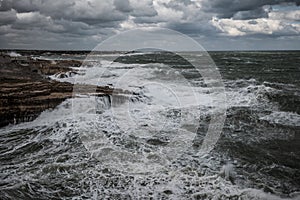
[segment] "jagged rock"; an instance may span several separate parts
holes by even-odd
[[[99,87],[88,85],[78,85],[74,86],[73,84],[65,82],[59,82],[48,79],[45,75],[51,75],[59,72],[72,71],[71,66],[78,66],[80,62],[78,61],[61,61],[53,63],[54,62],[39,60],[37,61],[32,59],[22,60],[22,63],[8,61],[11,59],[5,55],[0,55],[0,127],[10,124],[14,124],[35,119],[41,112],[47,109],[55,107],[66,99],[72,97],[74,88],[76,88],[76,93],[81,93],[85,94],[92,93],[95,95],[111,95],[114,93],[120,93],[127,94],[127,91],[113,89],[107,86],[105,87]]]

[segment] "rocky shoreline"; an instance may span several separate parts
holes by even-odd
[[[29,57],[12,57],[3,53],[0,56],[0,128],[9,124],[16,124],[22,122],[34,120],[40,113],[47,109],[54,108],[66,99],[72,97],[74,85],[66,82],[60,82],[49,79],[49,75],[71,71],[75,72],[74,68],[81,66],[81,62],[72,60],[60,60],[55,62],[47,60],[35,60]],[[89,93],[93,92],[97,95],[111,95],[113,91],[122,94],[128,93],[126,91],[118,90],[108,87],[98,87],[86,85],[76,85],[76,92]],[[91,90],[97,90],[95,91],[89,91]]]

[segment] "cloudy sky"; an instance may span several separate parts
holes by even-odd
[[[27,49],[92,49],[100,42],[109,37],[124,31],[135,28],[158,27],[167,28],[178,31],[191,37],[197,41],[208,50],[255,50],[300,49],[300,0],[0,0],[0,48]]]

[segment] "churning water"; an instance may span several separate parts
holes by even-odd
[[[123,55],[112,63],[104,55],[99,62],[89,61],[89,66],[80,69],[77,75],[68,72],[65,76],[54,75],[50,77],[57,80],[104,86],[110,86],[130,91],[134,95],[114,96],[77,95],[73,98],[65,101],[55,109],[45,111],[34,121],[5,127],[1,129],[0,145],[0,199],[7,199],[234,199],[277,199],[286,198],[299,199],[300,177],[300,83],[299,52],[228,52],[210,53],[222,76],[225,87],[227,115],[222,133],[214,149],[206,154],[198,154],[213,113],[218,113],[218,100],[220,96],[217,90],[206,85],[199,73],[187,63],[168,53],[154,52]],[[199,59],[201,53],[185,53],[192,59]]]

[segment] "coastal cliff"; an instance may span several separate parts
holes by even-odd
[[[74,84],[55,81],[48,78],[49,75],[71,71],[75,73],[74,68],[81,66],[81,62],[72,60],[51,61],[47,60],[35,60],[28,57],[23,57],[19,58],[1,54],[0,57],[0,128],[9,124],[16,124],[22,122],[34,120],[40,113],[47,109],[55,108],[55,107],[66,99],[72,97]],[[114,88],[106,87],[98,87],[86,85],[76,85],[76,92],[89,93],[96,92],[96,95],[111,95]],[[118,90],[114,90],[118,93],[127,93],[124,91]]]

